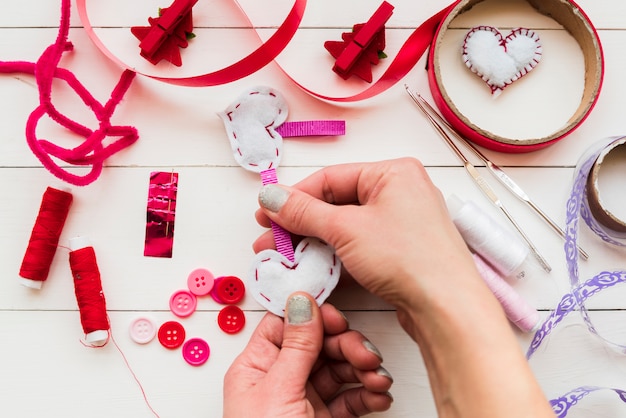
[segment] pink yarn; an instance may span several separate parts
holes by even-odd
[[[91,94],[77,79],[71,71],[57,66],[64,52],[73,50],[73,44],[67,40],[69,30],[70,10],[70,0],[62,0],[61,19],[58,36],[55,43],[47,48],[36,63],[20,61],[6,62],[0,61],[0,73],[25,73],[34,75],[38,86],[40,104],[29,116],[26,126],[26,139],[31,149],[46,169],[59,178],[74,185],[83,186],[90,184],[98,178],[102,170],[104,161],[110,156],[134,143],[138,138],[137,130],[130,126],[112,126],[110,120],[115,109],[130,86],[136,74],[128,69],[123,72],[108,101],[103,105],[94,98]],[[81,99],[93,112],[99,123],[98,129],[93,130],[76,122],[62,114],[54,106],[51,99],[52,85],[54,78],[65,81],[78,95]],[[38,123],[45,114],[66,129],[84,138],[85,142],[74,148],[64,148],[44,139],[39,139],[36,132]],[[82,177],[66,170],[56,163],[54,158],[75,166],[91,166],[91,170]],[[105,147],[102,142],[108,137],[119,137]]]

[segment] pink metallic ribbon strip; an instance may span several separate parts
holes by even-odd
[[[176,207],[176,199],[178,183],[178,173],[170,172],[151,172],[150,177],[147,206],[146,234],[145,237],[144,256],[171,258],[173,250],[174,224]]]
[[[283,137],[323,136],[336,136],[345,135],[345,121],[333,120],[315,120],[313,121],[303,121],[285,122],[275,130]]]
[[[277,251],[287,258],[289,261],[294,262],[294,250],[290,233],[280,226],[272,221],[271,224]],[[278,184],[276,170],[273,168],[266,170],[260,172],[262,183],[263,185],[272,184]]]

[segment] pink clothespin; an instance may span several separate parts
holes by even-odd
[[[179,48],[186,48],[188,44],[187,36],[193,32],[192,8],[199,0],[175,0],[169,7],[160,9],[160,16],[156,18],[149,17],[148,21],[151,26],[139,26],[131,27],[131,31],[135,37],[140,40],[141,55],[154,65],[164,59],[177,66],[182,66],[182,60]]]
[[[394,8],[390,3],[384,1],[366,23],[354,25],[352,33],[344,33],[342,36],[343,42],[335,41],[328,41],[323,45],[336,59],[333,70],[345,79],[349,78],[353,74],[358,76],[369,82],[372,82],[370,63],[378,64],[378,54],[384,47],[385,43],[384,32],[384,26],[391,16]],[[372,44],[375,48],[371,51]]]

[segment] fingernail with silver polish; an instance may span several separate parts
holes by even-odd
[[[290,324],[298,325],[311,321],[312,317],[312,308],[311,301],[306,297],[302,295],[295,295],[290,297],[287,303],[287,311],[289,325]]]
[[[394,380],[392,376],[388,370],[381,366],[377,369],[376,368],[376,373],[381,376],[388,378],[392,383]]]
[[[259,193],[258,198],[260,204],[265,208],[273,212],[278,212],[286,202],[290,194],[290,192],[282,187],[275,184],[269,184],[262,187]]]
[[[382,355],[376,346],[374,346],[369,340],[365,340],[364,339],[363,344],[367,350],[374,354],[382,361],[383,359]]]

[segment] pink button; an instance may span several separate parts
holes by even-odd
[[[212,273],[208,270],[203,268],[199,268],[192,271],[189,275],[187,280],[187,284],[189,289],[193,294],[198,296],[202,296],[206,295],[210,293],[213,287],[214,283],[214,277]]]
[[[191,365],[195,366],[199,366],[203,364],[208,360],[210,353],[210,349],[208,343],[202,339],[198,338],[192,338],[184,343],[182,350],[183,358]]]
[[[131,322],[129,332],[132,340],[139,344],[145,344],[151,341],[155,337],[156,333],[156,327],[153,321],[147,318],[143,317],[139,317]]]
[[[176,315],[180,317],[186,317],[190,315],[195,311],[197,304],[197,300],[196,296],[187,290],[178,290],[171,296],[169,304],[170,306],[170,310]]]

